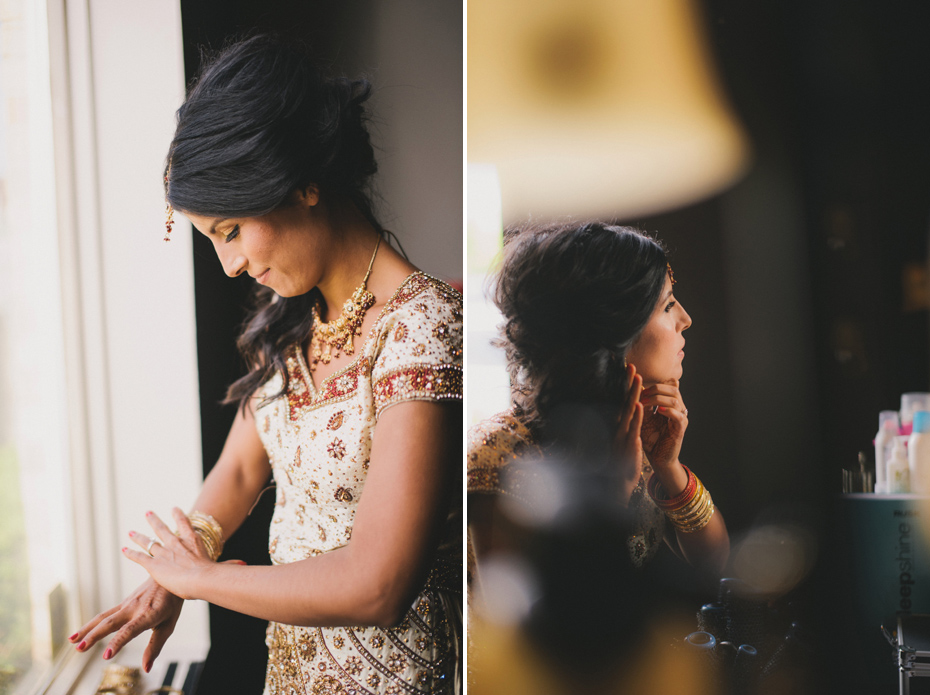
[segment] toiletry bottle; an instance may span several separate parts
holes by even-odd
[[[912,431],[912,426],[913,414],[919,410],[925,410],[930,411],[930,393],[920,392],[903,393],[901,397],[900,422],[899,434],[904,435],[910,435]]]
[[[887,476],[888,492],[893,494],[898,493],[910,493],[910,479],[909,466],[906,449],[906,444],[908,436],[895,436],[892,454],[887,467]]]
[[[891,410],[881,411],[879,418],[879,428],[874,441],[875,449],[875,493],[888,493],[888,486],[887,467],[890,456],[893,438],[897,435],[899,426],[898,421],[898,412]]]
[[[908,439],[908,446],[907,446],[911,487],[912,492],[923,494],[930,492],[930,412],[922,409],[914,413],[912,425],[912,433]]]

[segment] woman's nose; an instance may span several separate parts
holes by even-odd
[[[682,305],[681,309],[682,313],[681,322],[682,326],[680,330],[683,331],[690,327],[692,323],[691,317],[684,308]]]
[[[247,266],[247,260],[242,254],[232,250],[226,252],[217,246],[216,251],[224,271],[229,277],[236,277],[243,273]]]

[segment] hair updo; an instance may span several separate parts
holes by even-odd
[[[630,347],[643,330],[659,301],[668,272],[667,254],[661,243],[636,229],[595,223],[577,225],[561,224],[506,230],[504,240],[503,262],[494,282],[493,299],[505,319],[499,344],[505,349],[511,382],[520,395],[519,404],[524,421],[541,443],[553,439],[553,412],[561,405],[586,405],[600,412],[612,423],[626,399],[625,358]]]
[[[337,206],[348,204],[358,209],[380,235],[386,234],[375,217],[368,190],[377,166],[366,123],[365,103],[372,89],[367,81],[327,76],[303,46],[269,35],[258,35],[233,44],[207,58],[177,115],[177,128],[169,149],[165,173],[167,201],[178,210],[207,217],[233,218],[262,216],[290,203],[292,193],[314,183],[322,198]],[[297,297],[278,297],[270,288],[255,285],[252,308],[236,343],[250,371],[228,388],[226,402],[238,402],[244,409],[254,391],[277,371],[285,379],[281,394],[287,389],[286,351],[291,345],[305,341],[312,329],[312,307],[319,297],[318,289]]]
[[[365,190],[377,167],[366,124],[364,105],[372,89],[367,81],[324,76],[304,48],[269,35],[259,35],[231,45],[208,59],[177,114],[178,124],[167,156],[167,199],[176,209],[208,217],[246,217],[264,215],[283,205],[292,192],[315,183],[323,194],[346,195],[372,222],[371,205]]]

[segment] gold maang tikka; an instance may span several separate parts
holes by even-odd
[[[341,316],[326,324],[321,320],[318,303],[313,306],[312,311],[313,327],[311,341],[311,349],[312,361],[309,369],[313,371],[318,363],[328,364],[343,351],[348,355],[354,354],[353,338],[361,335],[361,326],[365,313],[375,302],[375,298],[367,289],[367,284],[381,241],[379,236],[365,276],[360,286],[356,288],[351,297],[344,303]]]
[[[165,189],[166,217],[166,231],[164,239],[166,242],[170,241],[170,236],[173,226],[173,219],[174,209],[168,199],[168,193],[169,177],[171,166],[170,160],[164,177]]]

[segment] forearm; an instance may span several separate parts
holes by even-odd
[[[356,624],[390,626],[396,624],[413,598],[409,577],[382,573],[360,561],[349,545],[337,550],[294,563],[271,566],[240,566],[225,564],[214,564],[203,570],[191,585],[191,595],[185,597],[199,599],[257,618],[295,625],[326,627]]]
[[[193,509],[213,516],[222,528],[224,537],[228,539],[242,524],[262,490],[268,483],[271,471],[266,452],[258,436],[252,411],[248,409],[238,412],[219,458],[204,482],[202,489],[194,504]]]
[[[251,470],[243,466],[225,465],[220,461],[206,478],[200,493],[193,505],[193,509],[213,516],[223,529],[224,538],[228,539],[242,525],[258,496],[268,483],[269,473],[265,470]]]
[[[729,555],[729,537],[725,522],[719,509],[715,507],[714,512],[707,524],[701,529],[686,532],[676,528],[676,535],[679,547],[684,557],[692,566],[718,574],[723,570]],[[654,471],[667,497],[673,498],[681,494],[688,484],[688,473],[679,461],[675,460],[670,465]]]
[[[714,513],[709,522],[702,529],[688,533],[676,529],[676,535],[681,552],[688,563],[697,568],[718,575],[722,573],[728,559],[730,546],[728,533],[724,519],[719,509],[715,508]]]

